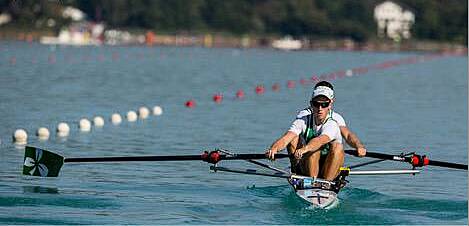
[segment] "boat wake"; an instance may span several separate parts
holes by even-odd
[[[414,221],[423,222],[420,220],[429,220],[435,223],[444,223],[444,224],[460,222],[461,223],[467,222],[468,212],[468,203],[464,200],[446,200],[416,197],[399,195],[400,196],[395,196],[359,188],[353,188],[349,187],[344,189],[339,196],[342,198],[341,208],[347,209],[352,208],[356,209],[359,212],[366,212],[378,214],[384,211],[388,214],[396,216],[395,214],[402,216],[402,222],[397,222],[400,224],[412,223]]]
[[[264,201],[268,198],[268,204],[274,206],[276,210],[284,210],[286,215],[279,215],[284,219],[278,219],[280,223],[285,219],[291,219],[284,223],[293,224],[415,224],[421,222],[433,222],[436,224],[463,224],[467,223],[467,210],[468,206],[467,202],[459,200],[439,200],[397,196],[390,195],[366,189],[350,187],[345,187],[338,195],[339,201],[329,208],[325,209],[315,207],[305,202],[295,194],[295,192],[287,185],[280,186],[269,186],[263,187],[255,186],[251,186],[247,189],[248,193]]]

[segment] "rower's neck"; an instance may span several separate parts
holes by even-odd
[[[331,111],[329,111],[325,118],[321,119],[319,117],[317,114],[315,114],[314,119],[315,119],[314,122],[316,126],[318,126],[324,124],[329,117],[330,117]]]
[[[317,126],[321,125],[326,122],[327,117],[323,118],[325,119],[320,119],[317,115],[315,118],[315,125]]]

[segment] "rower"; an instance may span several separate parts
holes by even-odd
[[[272,145],[265,153],[270,159],[274,159],[276,153],[283,149],[295,138],[299,137],[297,146],[293,149],[288,149],[290,155],[294,156],[291,160],[291,168],[294,173],[312,177],[319,177],[331,181],[335,179],[339,172],[339,168],[344,164],[344,156],[341,132],[338,123],[332,118],[332,103],[334,96],[334,91],[330,88],[326,86],[319,86],[314,89],[309,110],[304,112],[293,123],[288,132],[276,141]]]

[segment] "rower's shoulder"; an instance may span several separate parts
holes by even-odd
[[[338,127],[340,126],[338,122],[332,118],[331,118],[325,122],[324,125],[326,127],[332,126],[334,127]]]
[[[342,118],[343,119],[342,115],[339,113],[335,111],[332,111],[332,117],[335,118]]]
[[[338,123],[340,125],[338,126],[342,126],[346,127],[346,123],[344,118],[338,113],[334,111],[332,113],[332,119]]]
[[[299,119],[309,115],[312,113],[310,109],[308,108],[304,108],[306,109],[303,109],[299,111],[298,110],[297,117],[295,117]]]

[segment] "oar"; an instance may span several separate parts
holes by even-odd
[[[244,159],[244,160],[253,164],[258,165],[271,170],[275,171],[279,173],[285,174],[289,174],[290,173],[283,170],[277,168],[261,162],[255,160],[249,159]],[[229,151],[222,149],[218,149],[218,151],[219,151],[226,154],[230,156],[236,156],[237,154],[229,152]]]
[[[385,153],[368,152],[368,150],[365,157],[368,157],[381,159],[397,161],[410,163],[413,167],[421,167],[427,165],[429,165],[449,168],[465,170],[468,170],[468,165],[464,164],[455,163],[447,162],[432,160],[428,159],[425,155],[421,155],[413,154],[409,156],[399,155],[383,154]],[[358,156],[356,150],[345,150],[346,154]]]
[[[130,156],[108,157],[96,157],[74,158],[66,158],[53,152],[34,147],[27,146],[25,149],[25,154],[23,170],[23,174],[27,175],[47,177],[57,177],[61,168],[63,163],[94,162],[116,162],[139,161],[187,161],[194,160],[203,161],[214,164],[222,160],[239,160],[260,159],[264,159],[266,158],[265,154],[237,154],[233,156],[222,154],[216,151],[209,152],[205,152],[201,155],[179,155],[157,156]],[[286,154],[277,154],[276,158],[285,158],[289,156]]]

